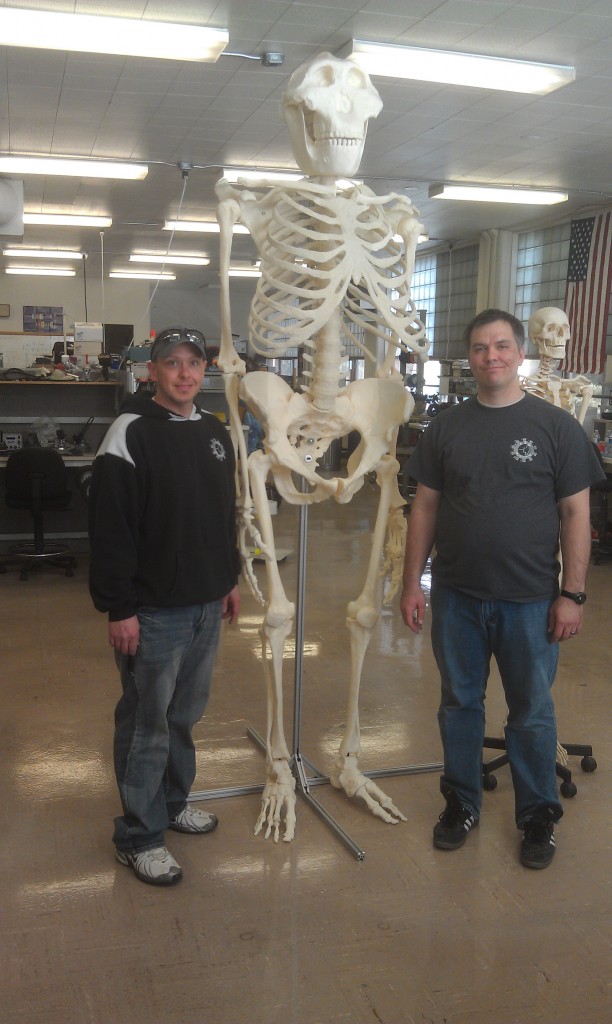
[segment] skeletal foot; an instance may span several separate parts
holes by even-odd
[[[367,778],[359,769],[358,760],[355,755],[340,756],[335,760],[330,773],[330,781],[335,788],[344,790],[349,797],[358,797],[363,799],[370,811],[376,816],[390,824],[396,824],[407,819],[399,810],[392,801],[372,780]]]
[[[287,760],[279,759],[271,762],[267,768],[268,780],[263,791],[261,811],[255,826],[254,834],[258,835],[265,824],[266,828],[264,838],[268,839],[273,832],[274,842],[278,842],[283,810],[285,811],[285,831],[283,837],[283,842],[290,842],[294,837],[296,822],[296,811],[295,780],[291,772]]]

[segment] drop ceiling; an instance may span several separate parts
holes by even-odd
[[[73,53],[27,48],[0,48],[0,152],[134,160],[149,163],[147,180],[130,182],[25,176],[25,209],[34,212],[75,212],[113,216],[113,225],[105,230],[26,227],[21,244],[81,248],[88,253],[87,275],[127,268],[130,251],[164,252],[171,240],[162,223],[176,217],[185,182],[178,164],[191,164],[179,217],[183,219],[215,219],[214,185],[224,166],[294,167],[288,132],[280,113],[281,96],[293,71],[307,58],[324,50],[336,53],[351,37],[575,65],[576,82],[544,97],[381,78],[372,79],[383,99],[383,112],[370,124],[360,176],[379,194],[395,190],[407,194],[419,210],[432,247],[468,242],[486,228],[534,228],[612,204],[612,0],[335,0],[321,3],[278,0],[148,0],[126,0],[120,3],[89,0],[12,0],[4,4],[32,10],[32,34],[36,33],[36,10],[57,10],[205,24],[230,29],[228,52],[215,65]],[[458,181],[559,188],[569,192],[569,202],[549,208],[429,200],[429,184]],[[176,233],[171,246],[175,253],[206,252],[212,260],[208,268],[173,267],[179,285],[190,288],[218,284],[218,237]],[[235,260],[249,260],[255,255],[250,238],[234,239]],[[285,54],[283,66],[265,67],[259,58],[269,50]]]

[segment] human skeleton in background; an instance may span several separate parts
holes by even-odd
[[[405,818],[386,795],[360,771],[358,697],[363,660],[379,613],[379,574],[384,544],[401,554],[401,536],[405,526],[397,480],[396,440],[399,426],[408,419],[414,403],[394,365],[398,351],[424,353],[428,346],[409,291],[420,226],[413,205],[401,195],[378,196],[362,184],[339,185],[336,180],[356,174],[364,147],[368,118],[377,116],[383,104],[366,74],[353,63],[323,53],[302,65],[292,77],[282,101],[296,159],[306,178],[294,183],[231,186],[224,178],[218,184],[220,237],[222,338],[218,364],[224,374],[234,442],[239,453],[238,492],[240,538],[248,582],[265,607],[262,634],[268,688],[267,779],[256,830],[278,839],[283,812],[285,816],[284,841],[292,840],[295,828],[295,785],[283,729],[282,676],[283,646],[292,629],[295,608],[285,594],[278,569],[265,481],[270,473],[279,492],[291,504],[308,504],[332,497],[341,504],[349,501],[370,473],[376,474],[380,496],[366,578],[362,593],[348,605],[347,618],[351,648],[351,671],[346,730],[330,776],[333,786],[362,798],[373,813],[391,824]],[[247,372],[232,343],[228,275],[233,225],[239,221],[247,226],[261,256],[261,273],[249,317],[249,343],[258,354],[277,358],[290,349],[302,348],[307,385],[297,394],[275,373]],[[375,338],[381,355],[373,378],[356,381],[341,389],[343,336],[348,321]],[[317,464],[333,440],[356,430],[362,439],[348,461],[346,477],[325,478],[317,473]],[[247,457],[238,414],[239,397],[265,427],[264,448]],[[262,550],[266,568],[267,598],[260,593],[248,556],[250,543]],[[302,490],[295,485],[293,473],[302,479]],[[371,354],[357,341],[367,359]]]
[[[565,358],[567,344],[570,337],[570,326],[567,316],[563,310],[553,307],[545,307],[534,312],[528,321],[528,332],[530,340],[536,344],[540,353],[540,363],[536,376],[521,379],[521,387],[528,392],[566,410],[583,424],[593,392],[592,382],[585,376],[563,378],[552,372],[559,361]]]
[[[540,354],[540,363],[536,376],[521,379],[521,386],[525,391],[564,409],[583,425],[593,392],[593,385],[589,378],[580,375],[573,378],[563,378],[551,372],[556,367],[557,363],[565,358],[567,344],[570,338],[570,327],[568,317],[564,311],[555,307],[543,307],[532,314],[528,322],[528,332],[530,340],[538,347]],[[556,757],[558,762],[566,765],[568,761],[568,753],[558,741]]]

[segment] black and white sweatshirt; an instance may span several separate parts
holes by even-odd
[[[90,589],[95,607],[115,621],[131,617],[142,607],[180,607],[214,601],[229,593],[238,581],[240,562],[236,540],[235,511],[234,452],[228,432],[216,417],[194,407],[190,419],[180,418],[144,395],[129,397],[109,429],[94,459],[89,511],[89,530],[91,546]]]

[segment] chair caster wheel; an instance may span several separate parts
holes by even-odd
[[[597,767],[597,763],[594,757],[590,756],[584,756],[581,761],[581,767],[584,772],[591,772],[595,771]]]
[[[488,791],[492,791],[496,789],[497,785],[497,779],[494,774],[485,774],[483,777],[483,789]]]
[[[577,794],[577,789],[576,785],[572,782],[563,782],[560,787],[560,791],[563,796],[569,798],[573,797]]]

